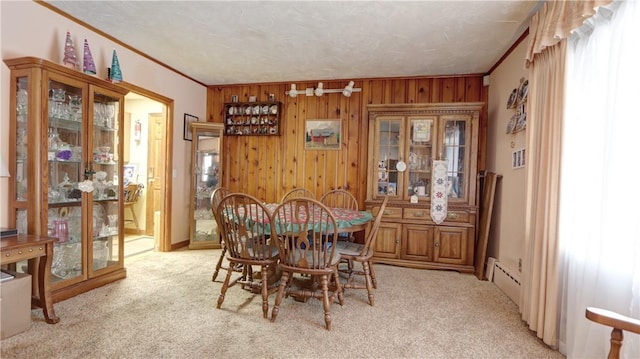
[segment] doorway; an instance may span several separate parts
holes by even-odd
[[[141,190],[134,203],[125,204],[123,217],[125,241],[124,246],[125,258],[152,250],[161,251],[170,251],[170,237],[166,228],[170,222],[170,213],[164,209],[170,208],[168,188],[170,180],[167,169],[171,168],[171,156],[170,143],[164,139],[171,137],[172,122],[170,115],[173,101],[132,85],[126,84],[131,92],[125,96],[123,132],[123,161],[124,165],[123,182],[128,183],[135,183]]]

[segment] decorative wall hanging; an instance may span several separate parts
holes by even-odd
[[[192,123],[197,122],[199,121],[198,117],[188,114],[184,113],[184,128],[183,139],[188,141],[192,141],[192,132],[191,128]]]
[[[140,141],[141,139],[141,122],[140,120],[136,120],[134,126],[134,136],[133,136],[135,141]]]
[[[305,125],[305,150],[339,150],[341,147],[341,120],[306,120]]]
[[[447,193],[447,161],[433,161],[432,195],[431,202],[431,208],[430,212],[433,220],[436,224],[441,224],[446,219],[447,215],[448,194]]]
[[[527,120],[525,104],[527,102],[528,92],[528,80],[521,78],[519,87],[511,92],[507,104],[507,109],[516,109],[516,111],[510,119],[507,125],[505,133],[509,134],[516,133],[525,129],[526,129],[526,118]]]

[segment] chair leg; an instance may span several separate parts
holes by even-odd
[[[328,288],[328,280],[327,275],[322,275],[321,280],[322,295],[323,295],[322,299],[323,303],[325,324],[327,330],[331,330],[331,303],[329,299]]]
[[[222,266],[223,261],[226,253],[226,246],[223,245],[222,247],[222,251],[218,261],[214,272],[212,277],[212,281],[216,281],[215,280],[217,277]]]
[[[131,205],[131,207],[129,207],[131,211],[134,224],[136,228],[137,234],[140,234],[140,230],[136,214],[134,209]]]
[[[264,266],[261,266],[261,276],[262,280],[261,281],[262,301],[263,317],[266,318],[268,317],[268,270],[267,266],[262,265]]]
[[[344,292],[343,290],[344,288],[340,282],[338,269],[333,274],[334,279],[336,283],[335,282],[336,287],[336,291],[338,298],[339,304],[342,305],[344,304]]]
[[[372,284],[374,289],[377,289],[377,282],[374,269],[373,263],[369,261],[369,265],[371,276]]]
[[[232,262],[229,267],[228,269],[227,267],[227,274],[221,288],[221,292],[219,296],[217,304],[217,308],[220,309],[225,297],[226,292],[229,286],[229,282],[231,278],[231,275],[233,271],[231,268],[233,264]]]
[[[274,322],[279,312],[279,307],[283,299],[286,287],[288,285],[288,281],[290,274],[289,272],[285,271],[283,271],[279,288],[274,305],[273,309],[272,310],[271,321]]]
[[[374,297],[372,291],[372,281],[370,269],[370,263],[367,261],[363,261],[362,263],[364,274],[367,292],[368,292],[368,297],[370,305],[373,306],[374,304]]]

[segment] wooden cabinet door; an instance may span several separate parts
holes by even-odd
[[[403,225],[403,237],[404,239],[401,252],[401,258],[404,259],[430,262],[434,261],[433,251],[434,245],[434,227],[432,226],[408,224]]]
[[[473,258],[473,256],[468,254],[469,228],[463,227],[458,227],[436,226],[434,233],[434,250],[435,262],[451,264],[464,265],[469,263],[469,260]]]
[[[398,223],[381,222],[374,248],[375,248],[374,256],[381,258],[391,258],[396,259],[400,257],[401,239],[402,233],[401,231],[402,225]]]

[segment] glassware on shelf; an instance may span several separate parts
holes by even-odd
[[[18,119],[21,121],[27,120],[22,117],[27,114],[28,102],[28,94],[27,90],[23,88],[23,84],[19,82],[18,84],[17,97],[17,109]]]
[[[64,102],[66,98],[66,92],[64,89],[60,88],[52,88],[51,91],[51,100],[55,102]]]
[[[82,115],[82,99],[80,95],[76,95],[70,94],[72,95],[68,95],[69,99],[69,119],[73,121],[81,121]]]

